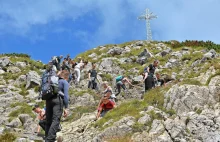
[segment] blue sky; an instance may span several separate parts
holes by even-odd
[[[187,39],[196,40],[210,40],[216,43],[220,44],[220,0],[0,0],[0,53],[8,53],[13,52],[30,54],[33,59],[40,60],[47,63],[53,55],[65,55],[69,53],[72,57],[82,52],[100,45],[121,43],[133,40],[142,40],[146,39],[145,22],[137,20],[137,17],[143,13],[146,8],[150,8],[151,11],[158,15],[158,19],[152,20],[151,24],[154,40],[177,40],[182,41]]]

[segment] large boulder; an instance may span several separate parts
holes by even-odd
[[[22,126],[22,124],[20,120],[18,119],[20,118],[15,118],[15,119],[10,122],[11,123],[6,124],[6,126],[13,128],[18,128]]]
[[[220,86],[220,75],[218,75],[214,77],[210,80],[209,86]]]
[[[98,68],[99,69],[101,73],[118,74],[121,74],[122,72],[122,71],[119,66],[115,63],[115,60],[119,60],[116,58],[106,58],[102,59],[102,60]]]
[[[145,57],[141,57],[136,60],[136,62],[142,65],[146,63],[147,61],[147,57],[143,56]]]
[[[7,72],[14,73],[18,73],[22,71],[17,67],[13,66],[12,66],[11,66],[7,68]]]
[[[17,67],[24,68],[27,66],[25,62],[16,62],[15,64]]]
[[[37,72],[33,71],[31,71],[27,74],[27,78],[26,89],[29,88],[40,85],[41,79]]]
[[[207,71],[202,73],[197,77],[193,78],[197,80],[202,84],[206,84],[209,78],[216,73],[216,71],[214,67],[212,65]]]
[[[0,58],[0,67],[5,67],[9,65],[10,63],[10,61],[8,57],[2,57],[4,58]]]
[[[220,96],[219,91],[220,93],[220,87],[218,86],[212,86],[208,87],[204,86],[188,85],[183,85],[181,86],[175,85],[165,94],[164,107],[167,109],[173,109],[178,113],[176,114],[181,114],[187,112],[192,111],[198,108],[203,108],[205,104],[214,104],[219,101]]]
[[[23,100],[23,96],[22,96],[19,94],[15,92],[12,92],[8,91],[7,93],[3,94],[0,95],[0,107],[5,107],[6,108],[10,106],[10,104],[15,102],[18,101],[22,102]]]
[[[107,54],[116,55],[120,55],[123,51],[125,49],[118,47],[114,47],[110,49],[107,53]]]
[[[20,114],[18,117],[22,123],[23,124],[25,124],[28,120],[29,119],[31,118],[29,114]]]
[[[26,75],[22,75],[18,77],[14,83],[14,85],[19,86],[20,86],[25,83],[26,83],[27,79]]]
[[[95,105],[95,101],[93,96],[87,93],[83,94],[83,95],[76,98],[74,106],[91,106]]]
[[[139,59],[141,57],[147,57],[148,58],[153,57],[152,53],[150,53],[145,47],[144,51],[143,51],[138,55]]]
[[[101,142],[105,139],[111,139],[115,137],[122,137],[127,135],[127,134],[132,132],[132,128],[131,128],[135,123],[135,119],[133,117],[127,116],[129,117],[125,117],[118,121],[113,124],[113,126],[106,129],[99,134],[95,137],[93,138],[93,142]]]
[[[205,57],[209,59],[216,58],[218,54],[219,53],[215,53],[217,52],[213,49],[210,50],[210,51],[204,54],[204,58]]]

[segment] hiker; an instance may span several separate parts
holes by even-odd
[[[155,72],[157,65],[158,67],[159,62],[160,61],[156,60],[152,63],[154,64],[150,64],[147,68],[144,69],[145,76],[144,74],[143,83],[149,75],[153,76]]]
[[[126,89],[125,83],[127,83],[132,86],[133,86],[135,85],[131,84],[131,82],[125,77],[121,75],[117,77],[116,78],[116,88],[118,92],[114,95],[118,96],[121,92],[121,88],[123,88],[125,91]]]
[[[107,81],[104,81],[102,84],[105,90],[102,92],[103,96],[100,100],[97,108],[99,111],[100,107],[100,106],[103,102],[104,97],[106,97],[112,101],[113,101],[114,103],[116,98],[114,94],[111,93],[113,92],[111,87],[109,86]]]
[[[78,85],[80,80],[80,77],[81,73],[80,75],[81,69],[82,69],[86,66],[87,62],[83,61],[82,61],[76,65],[74,71],[76,77],[76,81],[75,84]]]
[[[71,61],[70,55],[69,53],[66,58],[68,62],[70,59]]]
[[[156,85],[159,86],[166,86],[166,84],[165,80],[160,78],[160,74],[158,73],[156,73],[156,79],[157,77]]]
[[[96,68],[96,66],[93,62],[92,67],[92,68],[93,69],[89,70],[88,75],[89,84],[88,82],[88,88],[97,89],[97,84],[96,80],[98,80],[97,77],[97,72],[95,68]]]
[[[145,73],[142,73],[143,78],[145,85],[145,92],[148,90],[152,89],[155,85],[155,82],[153,77],[152,74],[149,74],[149,75]],[[144,77],[147,75],[148,75],[148,77]]]
[[[104,117],[105,114],[112,109],[116,107],[114,102],[110,100],[109,100],[107,96],[104,96],[102,104],[100,105],[100,109],[98,111],[96,118],[98,119],[100,117]]]
[[[47,120],[45,132],[46,140],[46,142],[54,142],[56,139],[56,134],[59,130],[60,122],[63,111],[63,108],[65,108],[64,111],[64,117],[66,117],[68,113],[67,111],[69,98],[68,92],[69,88],[69,85],[67,81],[69,78],[69,72],[65,70],[63,70],[59,75],[58,88],[59,92],[55,94],[53,94],[51,98],[47,99],[46,100],[46,120]]]
[[[36,113],[38,114],[39,123],[37,129],[37,133],[40,133],[40,128],[41,128],[45,131],[46,120],[45,109],[42,109],[38,106],[40,105],[35,105],[32,110]]]
[[[64,58],[64,60],[62,64],[62,70],[68,70],[70,73],[70,68],[67,58]]]
[[[52,60],[53,64],[53,66],[54,64],[59,72],[61,70],[60,63],[61,65],[61,60],[63,57],[63,55],[59,55],[61,56],[54,56]]]

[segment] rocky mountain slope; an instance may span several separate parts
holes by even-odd
[[[204,42],[188,41],[180,43],[176,41],[162,42],[134,41],[117,45],[107,45],[98,47],[81,54],[77,56],[89,61],[88,65],[82,72],[82,79],[79,87],[71,86],[70,91],[70,113],[68,117],[62,120],[62,131],[57,135],[62,135],[65,142],[104,142],[170,142],[175,141],[186,142],[190,141],[195,142],[216,142],[220,140],[220,50],[219,46],[209,42]],[[43,63],[31,60],[27,55],[21,54],[8,54],[0,56],[0,103],[1,118],[0,121],[0,141],[15,141],[19,142],[34,141],[42,141],[42,137],[35,135],[34,133],[37,123],[36,115],[31,110],[32,106],[37,103],[44,107],[44,102],[36,99],[40,81],[40,76],[43,71],[44,67]],[[90,68],[93,61],[97,64],[98,74],[99,81],[108,81],[114,88],[115,84],[114,78],[118,75],[122,74],[128,77],[136,86],[134,87],[128,86],[129,93],[122,92],[118,98],[117,108],[111,111],[102,119],[95,121],[96,110],[98,102],[101,97],[99,92],[87,89],[87,73]],[[153,62],[156,59],[160,60],[160,64],[157,70],[165,80],[170,80],[165,87],[157,87],[144,94],[144,88],[141,82],[142,78],[140,74],[146,66]],[[104,89],[99,84],[100,90]]]

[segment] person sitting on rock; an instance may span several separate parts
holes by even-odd
[[[144,74],[145,74],[142,82],[145,82],[146,78],[150,75],[153,76],[157,67],[159,63],[159,62],[160,61],[156,60],[152,63],[154,64],[150,64],[147,68],[144,69]]]
[[[166,84],[165,80],[160,78],[160,74],[158,73],[156,73],[156,79],[157,77],[156,86],[166,86]]]
[[[126,89],[125,83],[127,83],[132,86],[133,86],[135,85],[131,84],[131,82],[125,77],[121,75],[117,77],[116,78],[116,89],[118,92],[114,95],[118,96],[121,92],[121,88],[123,88],[125,91]]]
[[[97,89],[97,84],[96,80],[98,80],[97,77],[97,72],[95,68],[96,68],[96,66],[93,62],[92,67],[92,68],[93,69],[89,70],[88,75],[89,84],[88,82],[88,88]]]
[[[42,109],[38,106],[40,105],[35,105],[32,110],[39,115],[38,116],[37,118],[39,119],[39,123],[37,129],[37,131],[35,132],[40,133],[40,126],[45,132],[46,120],[45,109]]]
[[[99,108],[96,118],[98,119],[100,117],[104,117],[105,114],[112,109],[116,107],[114,102],[110,100],[109,99],[107,96],[104,96],[103,101],[100,106],[100,110]]]

